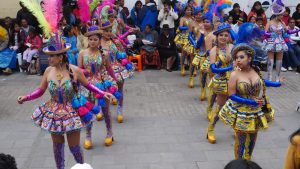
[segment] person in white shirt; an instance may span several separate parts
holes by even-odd
[[[288,55],[286,59],[290,61],[290,65],[289,65],[285,67],[294,67],[298,68],[296,70],[299,74],[300,72],[300,46],[298,44],[300,41],[300,32],[296,32],[298,33],[290,34],[290,41],[291,45],[288,50]],[[287,29],[287,30],[294,31],[299,30],[299,27],[295,26],[295,19],[291,18],[289,19],[289,23]],[[288,69],[290,70],[292,68]]]
[[[175,20],[179,19],[178,18],[178,15],[171,6],[171,2],[169,0],[165,0],[164,3],[164,8],[161,9],[158,16],[158,21],[160,21],[160,33],[164,32],[163,31],[163,25],[169,25],[170,31],[170,35],[173,36],[174,36],[175,32]]]
[[[244,22],[244,20],[241,16],[237,21],[237,23],[232,26],[232,29],[237,35],[239,30],[240,24],[241,26]]]

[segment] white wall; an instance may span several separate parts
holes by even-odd
[[[9,16],[13,18],[15,18],[18,10],[20,9],[19,2],[19,0],[0,0],[0,5],[1,3],[0,10],[0,18],[5,18],[3,17]]]

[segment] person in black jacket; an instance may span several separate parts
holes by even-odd
[[[166,65],[166,70],[170,72],[173,70],[171,70],[176,59],[177,54],[176,51],[176,46],[174,42],[174,36],[171,36],[170,33],[170,29],[168,24],[164,24],[162,30],[163,30],[163,34],[160,36],[159,43],[159,53],[161,58],[162,64],[163,65],[167,64]]]
[[[292,18],[296,20],[296,26],[300,27],[300,2],[296,7],[296,11],[293,13]]]
[[[237,3],[236,2],[233,6],[233,9],[229,12],[229,16],[232,16],[233,18],[233,24],[236,24],[240,17],[242,17],[245,22],[247,20],[247,16],[246,13],[240,10],[240,5]]]

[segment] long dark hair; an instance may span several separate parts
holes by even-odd
[[[78,87],[77,82],[74,81],[74,77],[72,69],[70,68],[69,61],[67,55],[67,53],[61,53],[63,54],[59,54],[63,56],[63,58],[62,62],[66,64],[66,69],[68,70],[72,85],[73,89],[75,92],[77,94],[79,90],[78,91]]]
[[[240,159],[236,160],[233,160],[226,165],[224,169],[262,169],[259,165],[254,162],[246,160]]]
[[[261,16],[264,12],[264,10],[263,10],[261,2],[257,1],[253,4],[253,5],[251,9],[252,12],[254,12],[259,16]],[[260,5],[262,7],[258,10],[256,10],[255,7],[256,5]]]
[[[295,131],[295,132],[290,135],[289,139],[292,144],[294,144],[293,139],[296,135],[300,135],[300,127],[299,129]]]

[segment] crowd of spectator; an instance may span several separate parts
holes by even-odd
[[[145,0],[145,5],[139,0],[135,1],[134,7],[130,10],[124,6],[124,0],[117,1],[116,16],[121,19],[124,23],[133,27],[139,28],[140,31],[135,32],[136,38],[132,50],[137,54],[143,55],[144,68],[154,65],[158,68],[166,68],[166,70],[171,71],[178,68],[177,64],[178,56],[173,40],[178,27],[180,18],[184,16],[184,9],[174,1],[168,0],[162,0],[163,7],[159,8],[154,0]],[[0,57],[2,51],[6,55],[10,54],[15,56],[17,60],[11,60],[11,63],[2,65],[0,67],[4,73],[8,74],[12,73],[12,69],[19,67],[21,71],[27,71],[31,64],[35,65],[36,61],[40,54],[40,50],[43,45],[43,34],[35,17],[20,3],[21,8],[17,13],[15,20],[9,17],[5,17],[0,25],[7,30],[8,40],[0,40]],[[63,17],[60,22],[60,27],[67,42],[72,44],[72,49],[67,53],[71,64],[77,64],[77,56],[79,51],[87,47],[87,42],[83,35],[87,28],[81,22],[78,7],[75,0],[68,0],[63,2]],[[239,4],[235,3],[230,11],[224,15],[224,21],[231,24],[233,31],[237,33],[241,24],[248,22],[253,22],[263,30],[268,22],[268,17],[265,13],[260,2],[256,1],[248,14],[241,10]],[[296,71],[300,72],[300,37],[298,33],[290,35],[291,41],[291,45],[288,50],[284,55],[282,71],[291,71],[297,68]],[[281,21],[286,24],[286,29],[291,30],[299,29],[300,23],[300,4],[298,4],[295,11],[291,16],[291,11],[287,6]],[[267,55],[265,51],[258,51],[258,61],[263,69],[267,62]],[[191,0],[187,1],[189,5]],[[38,71],[32,71],[35,73]]]

